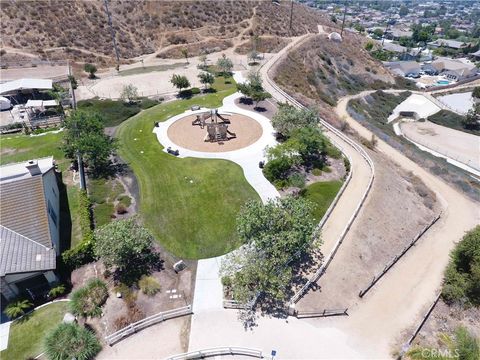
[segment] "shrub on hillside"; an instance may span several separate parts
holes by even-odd
[[[452,252],[450,262],[445,272],[444,284],[443,286],[442,295],[447,303],[457,303],[468,304],[477,306],[480,305],[480,226],[478,226],[468,232],[456,246]]]

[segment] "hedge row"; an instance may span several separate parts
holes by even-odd
[[[81,190],[78,195],[80,226],[82,234],[82,240],[79,244],[63,253],[62,256],[64,263],[70,268],[74,269],[93,260],[93,249],[94,237],[93,230],[92,205],[87,193],[85,190]]]

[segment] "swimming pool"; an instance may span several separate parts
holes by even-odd
[[[448,85],[451,83],[447,80],[439,80],[435,83],[438,85]]]

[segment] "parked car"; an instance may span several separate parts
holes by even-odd
[[[410,78],[420,78],[420,74],[418,73],[409,73],[405,75],[405,77]]]

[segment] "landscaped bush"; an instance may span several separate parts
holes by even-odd
[[[452,252],[450,262],[445,272],[444,285],[443,284],[442,296],[447,303],[458,303],[478,306],[480,303],[480,227],[479,225],[465,235]]]
[[[71,311],[76,315],[87,317],[100,317],[102,312],[101,308],[108,296],[108,291],[105,283],[97,278],[93,278],[83,287],[78,289],[72,293],[70,303],[69,303]]]
[[[161,287],[159,283],[154,277],[150,276],[141,276],[143,277],[139,280],[138,284],[143,293],[149,296],[153,296],[161,290]]]
[[[74,269],[87,263],[93,261],[93,250],[94,236],[93,234],[91,202],[86,191],[80,191],[78,194],[78,215],[80,219],[80,226],[82,233],[82,241],[76,246],[62,253],[62,258],[64,262],[69,268]]]
[[[161,102],[161,100],[159,101],[147,98],[141,98],[141,101],[139,105],[141,109],[147,109],[157,105]]]
[[[48,297],[51,298],[55,298],[60,296],[64,294],[66,290],[65,285],[61,284],[60,284],[56,286],[50,289],[50,290],[48,293]]]
[[[76,324],[70,324],[62,323],[45,337],[45,353],[49,360],[68,360],[72,359],[81,360],[86,360],[93,359],[95,356],[101,350],[101,346],[94,333]]]
[[[22,300],[17,300],[12,302],[7,305],[4,311],[5,315],[6,315],[11,319],[12,319],[16,318],[25,314],[26,310],[30,309],[33,305],[29,300],[24,299]]]
[[[117,214],[121,214],[120,215],[127,213],[128,211],[127,209],[123,204],[119,203],[118,205],[117,203],[116,210]]]

